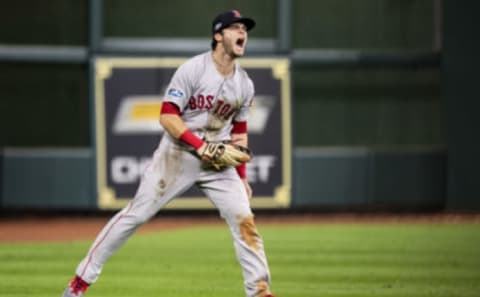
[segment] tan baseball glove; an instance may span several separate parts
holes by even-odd
[[[207,142],[206,146],[200,156],[201,160],[212,167],[218,171],[223,169],[229,166],[237,166],[250,161],[252,156],[250,151],[248,148],[241,146],[237,144],[218,142]]]

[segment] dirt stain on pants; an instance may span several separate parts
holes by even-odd
[[[260,250],[259,249],[259,234],[255,225],[253,216],[249,216],[244,218],[243,218],[240,223],[240,231],[242,238],[247,244],[248,246],[256,251]]]

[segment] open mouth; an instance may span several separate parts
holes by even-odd
[[[236,45],[243,48],[243,47],[245,43],[245,39],[244,38],[240,38],[236,41]]]

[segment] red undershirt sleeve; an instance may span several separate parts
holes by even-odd
[[[247,133],[247,122],[245,121],[241,121],[243,122],[233,122],[232,134],[240,134]]]
[[[241,177],[239,178],[245,179],[246,177],[246,164],[244,163],[245,164],[238,165],[236,168],[236,170],[238,174]]]
[[[179,107],[175,104],[171,102],[163,102],[162,105],[160,114],[175,114],[180,115],[180,111]]]

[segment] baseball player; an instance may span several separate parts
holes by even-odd
[[[248,33],[255,25],[255,21],[250,18],[244,17],[235,9],[218,15],[212,23],[212,50],[196,56],[188,60],[177,69],[166,90],[161,112],[160,123],[166,131],[153,155],[152,161],[146,168],[135,196],[127,205],[112,218],[98,235],[87,254],[77,267],[75,276],[63,293],[63,297],[82,297],[88,287],[96,281],[106,261],[117,249],[121,247],[137,228],[148,220],[170,201],[195,184],[201,189],[216,207],[227,223],[233,238],[236,255],[242,269],[246,296],[251,297],[273,297],[270,288],[270,274],[262,240],[256,228],[249,200],[253,194],[246,178],[245,162],[249,160],[248,150],[236,148],[248,147],[247,126],[247,115],[254,96],[254,86],[246,72],[237,64],[236,59],[243,56],[247,43]]]

